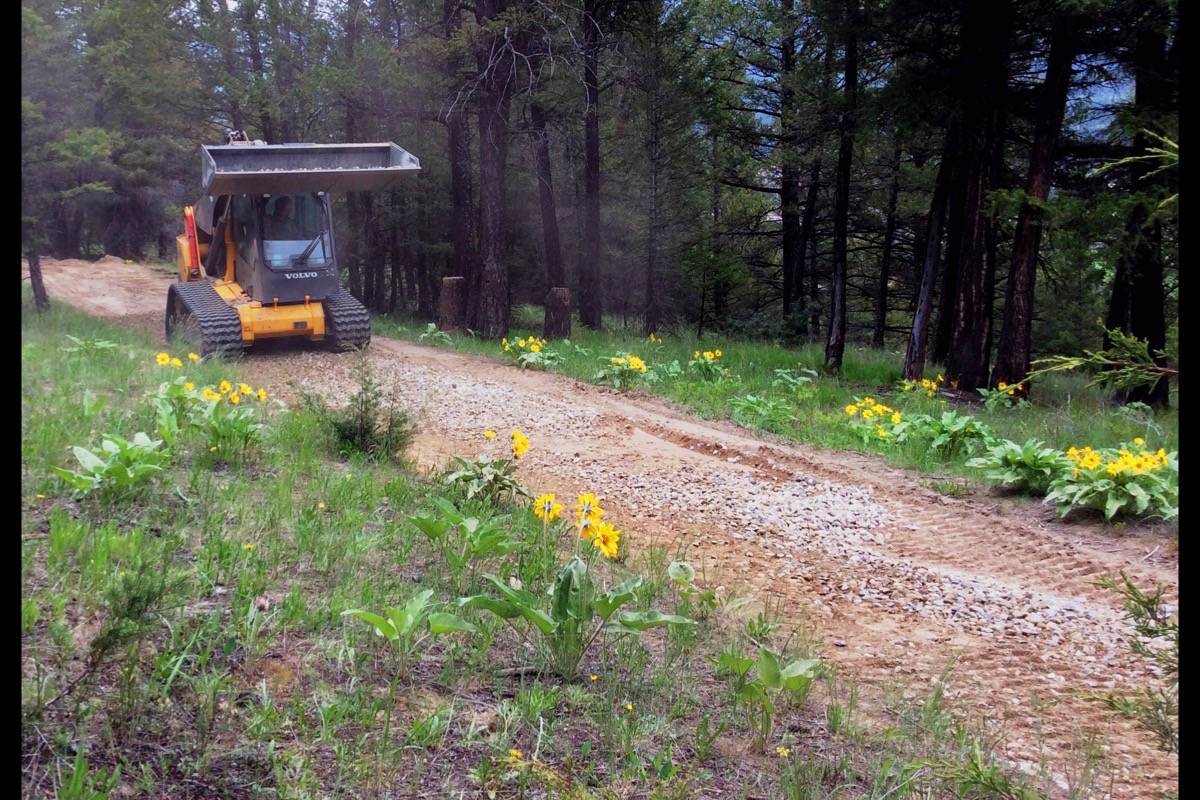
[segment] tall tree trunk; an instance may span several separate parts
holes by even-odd
[[[474,276],[477,260],[474,244],[474,219],[469,133],[465,100],[457,97],[451,97],[451,106],[445,117],[450,173],[450,190],[451,208],[449,220],[453,252],[451,274],[467,278],[468,291],[475,286]],[[446,38],[452,39],[461,28],[461,0],[443,0],[443,25]],[[452,52],[445,60],[443,70],[454,91],[461,82],[462,61],[457,53]]]
[[[825,368],[835,374],[840,372],[845,347],[846,325],[847,243],[850,180],[854,141],[858,75],[858,35],[854,1],[847,8],[845,20],[846,34],[844,73],[844,105],[839,125],[840,139],[835,191],[833,243],[833,267],[830,321],[825,356]]]
[[[992,185],[996,149],[1003,134],[1009,43],[1012,27],[1012,9],[1006,0],[981,0],[966,4],[961,36],[960,87],[963,147],[962,172],[959,178],[963,199],[963,222],[957,284],[952,316],[952,340],[946,364],[947,376],[959,391],[972,392],[987,378],[983,373],[987,312],[985,247],[986,195]]]
[[[49,307],[49,299],[44,285],[39,252],[31,251],[26,254],[29,267],[31,287],[36,309],[39,313],[47,311]]]
[[[407,221],[405,206],[405,192],[391,192],[389,197],[392,222],[389,233],[391,286],[388,308],[389,313],[394,312],[398,306],[406,311],[408,306],[403,279],[405,226]]]
[[[893,152],[892,167],[893,177],[888,197],[883,247],[880,261],[878,289],[876,297],[874,326],[872,342],[874,347],[881,349],[884,345],[884,341],[888,308],[888,288],[890,276],[890,265],[896,226],[896,210],[898,202],[901,158],[902,152],[898,139]]]
[[[817,310],[817,292],[816,271],[814,265],[808,264],[809,287],[808,292],[809,301],[805,303],[805,271],[807,254],[811,243],[815,242],[815,215],[820,181],[821,161],[817,158],[811,162],[806,189],[803,213],[796,250],[795,280],[796,292],[800,296],[802,308],[798,317],[799,333],[806,334],[819,330],[819,322],[816,318]],[[803,313],[806,305],[813,319]]]
[[[1128,168],[1132,189],[1137,195],[1126,219],[1125,240],[1118,263],[1107,327],[1118,328],[1146,342],[1152,355],[1166,346],[1166,333],[1163,283],[1162,226],[1154,212],[1161,176],[1148,176],[1154,166],[1138,161]],[[1134,137],[1134,152],[1140,156],[1154,143],[1141,129],[1161,130],[1162,117],[1168,112],[1172,79],[1172,58],[1166,46],[1166,31],[1159,14],[1161,7],[1155,3],[1155,9],[1148,11],[1139,26],[1133,56],[1135,87],[1134,103],[1137,131]],[[1162,407],[1169,403],[1169,381],[1164,377],[1152,386],[1136,388],[1126,393],[1116,393],[1121,402],[1140,402]],[[1154,357],[1157,363],[1164,364],[1165,359]]]
[[[547,289],[566,286],[552,176],[550,150],[546,127],[546,118],[544,109],[535,101],[530,103],[531,130],[535,154],[536,172],[539,190],[546,264]]]
[[[235,50],[236,34],[228,4],[231,0],[213,0],[221,44],[222,59],[226,74],[226,80],[232,83],[238,80],[242,73],[238,66]],[[235,91],[231,91],[231,84],[226,84],[226,94],[228,98],[231,124],[234,129],[241,130],[244,126],[240,95]]]
[[[583,256],[579,271],[579,307],[581,323],[595,330],[602,329],[602,305],[600,270],[600,158],[598,105],[599,99],[598,71],[599,23],[597,16],[598,0],[584,0],[582,24],[583,30],[584,86],[585,99],[584,120],[584,138],[585,182]]]
[[[951,185],[954,177],[954,160],[958,152],[957,129],[953,124],[947,134],[937,175],[924,237],[924,244],[920,254],[920,280],[915,311],[903,369],[903,377],[909,380],[920,380],[924,375],[930,315],[932,308],[933,288],[936,281],[943,231]]]
[[[1019,213],[1006,289],[1006,297],[994,381],[1019,386],[1018,393],[1027,394],[1029,386],[1022,383],[1030,368],[1037,257],[1042,233],[1042,212],[1040,206],[1048,196],[1054,170],[1055,150],[1063,121],[1071,78],[1071,65],[1077,50],[1076,19],[1066,14],[1058,14],[1052,28],[1046,78],[1040,89],[1034,137],[1025,184],[1026,199]]]
[[[247,0],[238,6],[245,35],[247,40],[252,72],[256,86],[256,100],[263,104],[259,112],[259,121],[264,139],[269,143],[277,143],[274,123],[268,107],[265,102],[264,87],[267,81],[258,26],[257,14],[260,3],[256,0]]]
[[[800,185],[800,171],[796,161],[795,135],[797,126],[795,89],[793,84],[795,68],[796,38],[794,11],[794,0],[781,0],[781,6],[785,16],[784,29],[781,45],[780,80],[781,171],[780,206],[782,241],[782,308],[785,321],[791,318],[793,297],[796,293],[798,264],[803,260],[799,201]]]
[[[508,333],[508,273],[505,255],[506,168],[509,116],[511,101],[514,42],[510,30],[489,30],[482,36],[477,51],[477,61],[481,76],[479,113],[480,179],[480,251],[478,300],[473,327],[485,338],[500,338]],[[480,26],[486,26],[507,8],[507,0],[478,0],[474,11]]]

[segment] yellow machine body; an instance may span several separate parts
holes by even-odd
[[[266,303],[253,299],[237,284],[235,270],[236,244],[231,226],[227,226],[225,233],[226,264],[223,277],[212,282],[213,288],[222,299],[236,310],[240,319],[243,344],[249,345],[260,339],[288,337],[302,337],[315,341],[324,340],[326,325],[323,305],[307,298],[299,303]],[[176,237],[178,254],[177,263],[180,282],[205,281],[200,261],[207,255],[208,244],[195,242],[194,211],[191,206],[184,208],[185,234]]]

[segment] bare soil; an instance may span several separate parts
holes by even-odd
[[[481,358],[375,336],[368,353],[382,383],[418,414],[421,433],[413,450],[419,463],[440,467],[450,454],[502,453],[509,429],[519,426],[533,442],[518,471],[530,490],[555,492],[563,499],[596,490],[635,550],[650,544],[683,550],[708,585],[745,590],[793,623],[811,622],[840,673],[876,688],[891,685],[920,693],[951,666],[947,696],[958,709],[1000,723],[1005,733],[999,748],[1011,762],[1035,774],[1043,760],[1054,764],[1064,797],[1088,737],[1106,741],[1115,798],[1152,798],[1176,787],[1178,760],[1157,750],[1152,736],[1105,707],[1097,696],[1109,690],[1134,691],[1159,679],[1146,661],[1129,654],[1119,598],[1095,585],[1100,576],[1124,570],[1142,583],[1161,582],[1176,595],[1178,559],[1174,531],[1141,523],[1115,529],[1093,519],[1063,523],[1042,504],[975,491],[964,497],[946,497],[927,488],[931,478],[891,467],[876,458],[783,443],[726,423],[702,421],[657,398],[626,394]],[[171,276],[146,266],[42,260],[49,297],[161,336],[163,306]],[[349,373],[355,356],[300,347],[253,354],[257,379],[286,401],[305,388],[337,402],[354,389]],[[489,444],[480,434],[487,427],[501,435]]]

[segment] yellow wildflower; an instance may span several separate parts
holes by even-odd
[[[585,517],[578,520],[578,529],[580,538],[587,540],[592,538],[594,534],[594,527],[597,521],[595,517]]]
[[[536,499],[534,505],[534,512],[537,517],[547,523],[552,522],[560,516],[563,509],[561,504],[557,503],[553,494],[543,494]]]
[[[170,358],[170,365],[174,368],[182,368],[183,364],[181,360],[176,357]]]
[[[575,510],[577,517],[581,521],[587,519],[596,520],[602,518],[605,512],[600,505],[598,497],[593,493],[588,492],[578,495],[576,503]]]
[[[251,395],[253,392],[252,388],[247,383],[241,383],[239,387],[239,392],[244,395]]]
[[[780,745],[775,748],[775,751],[780,758],[786,758],[790,756],[791,751],[787,746]]]
[[[875,413],[870,409],[865,409],[862,413],[862,417],[864,420],[868,420],[874,417]]]
[[[317,505],[318,510],[323,510],[327,507],[323,501],[319,501]]]
[[[190,392],[194,391],[195,387],[195,384],[191,382],[186,382],[184,385],[185,391]]]
[[[712,351],[706,351],[702,354],[706,360],[711,361],[714,359],[714,355]]]
[[[1137,446],[1142,446],[1145,444],[1145,440],[1141,437],[1137,437],[1133,439],[1133,443]]]
[[[247,542],[243,544],[242,549],[248,552],[251,552],[256,549],[256,544]]]
[[[512,451],[514,459],[520,459],[527,451],[529,447],[529,440],[527,436],[519,430],[515,429],[511,433],[512,445]]]
[[[647,371],[647,366],[637,355],[628,355],[628,367],[639,372],[643,373]]]
[[[46,495],[42,494],[36,494],[34,498],[38,500],[42,500],[46,499]]]
[[[221,395],[210,388],[212,387],[205,387],[202,391],[203,399],[211,402],[221,400]]]
[[[189,361],[194,363],[200,361],[200,356],[193,352],[189,352],[187,356]]]
[[[1002,381],[997,384],[997,388],[1001,391],[1005,391],[1008,387],[1008,383]]]
[[[899,424],[902,419],[902,415],[898,412],[894,412],[891,417],[891,422],[894,424]]]
[[[633,712],[634,708],[632,703],[627,702],[625,705],[625,708],[627,712]]]
[[[541,352],[542,346],[536,342],[530,345],[529,350],[534,353]]]
[[[156,361],[159,366],[165,366],[169,364],[171,359],[170,355],[165,352],[159,352],[156,356]]]
[[[223,380],[219,385],[218,389],[221,394],[226,394],[232,391],[232,385],[228,380]]]
[[[599,676],[595,674],[591,674],[589,677],[592,683],[599,681]]]
[[[858,405],[852,403],[845,406],[845,411],[846,414],[853,417],[858,413],[859,409]]]
[[[216,452],[218,449],[218,447],[216,446],[211,446],[210,448],[210,452]]]
[[[264,388],[259,388],[257,392],[257,398],[260,402],[264,402],[268,399],[268,394]]]
[[[716,349],[714,352],[715,357],[718,359],[722,358],[722,352],[720,349]]]
[[[233,405],[238,405],[240,402],[240,395],[237,393],[230,393],[227,397],[229,403]]]
[[[521,349],[525,349],[526,347],[526,339],[524,338],[520,338],[517,343],[519,348]]]
[[[694,360],[698,360],[700,357],[700,351],[694,351],[693,358]]]
[[[486,429],[483,433],[484,438],[490,440],[495,439],[496,435],[496,431],[490,429]]]
[[[621,532],[610,524],[601,520],[597,520],[592,527],[595,531],[592,541],[593,546],[606,558],[611,559],[615,558],[617,554]]]
[[[510,749],[509,755],[512,759],[519,760],[523,758],[523,754],[521,750],[517,749]]]

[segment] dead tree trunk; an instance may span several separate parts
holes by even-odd
[[[551,287],[548,292],[545,301],[543,336],[546,340],[561,339],[570,339],[571,331],[570,291],[567,287]]]
[[[441,290],[439,298],[438,319],[438,326],[440,330],[448,332],[459,332],[465,328],[466,305],[466,278],[461,276],[451,276],[442,278]]]
[[[929,325],[934,287],[941,250],[941,242],[950,188],[953,180],[954,160],[957,150],[957,129],[952,126],[948,131],[932,197],[921,254],[920,281],[912,327],[905,358],[903,376],[909,380],[920,380],[924,374]]]
[[[825,356],[825,368],[835,374],[840,371],[845,347],[846,326],[847,238],[850,182],[854,141],[858,75],[858,44],[857,21],[853,5],[848,7],[845,20],[846,34],[844,73],[844,103],[840,123],[840,141],[835,190],[833,260],[830,321]]]
[[[565,284],[565,278],[552,176],[550,151],[546,127],[546,118],[544,109],[536,102],[531,102],[530,108],[531,131],[535,154],[536,171],[539,190],[546,264],[546,278],[548,288],[560,287]]]
[[[36,310],[40,313],[49,310],[49,299],[44,284],[39,253],[30,251],[27,255],[30,275],[30,281]]]
[[[1051,34],[1046,78],[1041,88],[1034,139],[1026,179],[1025,191],[1028,198],[1020,210],[1006,289],[1006,298],[994,380],[1018,386],[1020,394],[1027,394],[1029,386],[1022,383],[1030,367],[1033,316],[1037,259],[1042,231],[1042,212],[1039,205],[1048,197],[1055,160],[1055,150],[1062,125],[1071,78],[1071,66],[1077,48],[1074,18],[1061,13],[1056,19]]]
[[[599,99],[598,71],[599,23],[597,16],[598,0],[584,0],[582,15],[585,101],[584,118],[585,140],[584,145],[585,179],[583,255],[579,271],[579,307],[581,322],[590,329],[599,330],[603,327],[600,270],[600,157],[598,105]]]
[[[874,325],[872,341],[873,347],[883,348],[888,308],[888,295],[891,259],[896,227],[896,210],[898,202],[901,155],[901,148],[898,141],[894,150],[892,162],[893,177],[888,197],[884,238],[879,270],[878,290],[876,295]]]

